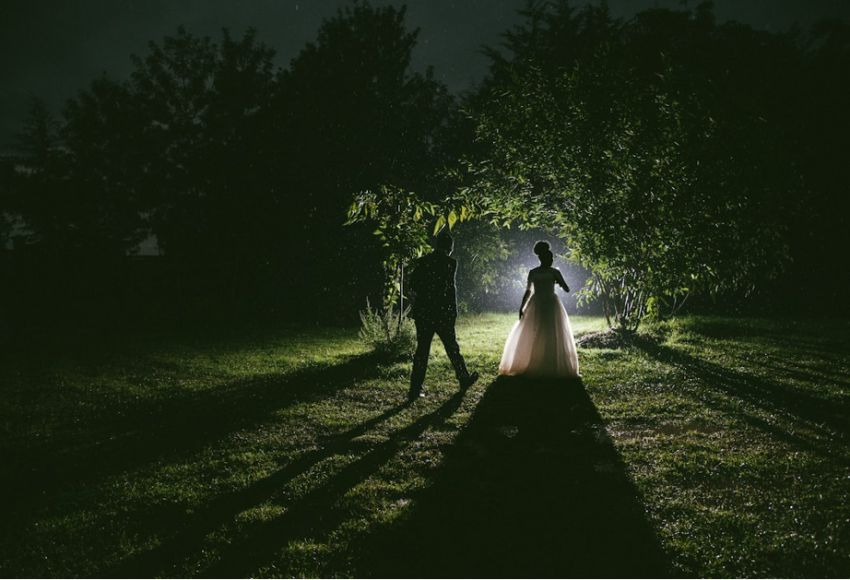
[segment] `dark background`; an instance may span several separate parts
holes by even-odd
[[[7,244],[2,264],[4,334],[16,333],[32,324],[87,323],[131,328],[143,321],[199,323],[223,320],[354,324],[367,296],[378,303],[381,282],[380,249],[367,228],[341,230],[345,202],[283,208],[280,223],[267,226],[281,230],[275,248],[260,247],[253,270],[241,270],[230,256],[227,227],[213,242],[221,245],[201,261],[159,260],[157,245],[150,238],[142,241],[140,256],[109,263],[91,253],[73,256],[40,253],[36,243]],[[224,27],[238,40],[251,26],[257,30],[257,40],[276,51],[272,61],[277,69],[291,69],[308,42],[314,42],[322,24],[352,2],[322,0],[310,2],[65,2],[10,2],[0,9],[0,153],[13,153],[30,97],[38,97],[57,116],[64,102],[102,75],[122,82],[133,70],[131,55],[145,55],[149,41],[159,42],[182,26],[191,34],[219,40]],[[825,188],[818,188],[811,199],[802,199],[795,215],[788,216],[792,262],[780,278],[757,284],[754,293],[694,301],[696,311],[830,315],[847,310],[845,294],[850,282],[850,267],[846,253],[848,197],[834,174]],[[433,65],[435,79],[455,97],[473,89],[487,75],[489,61],[481,47],[500,45],[500,35],[521,21],[517,11],[525,2],[501,0],[456,2],[434,0],[407,3],[406,28],[420,30],[411,58],[411,70],[422,74]],[[850,20],[850,1],[810,1],[715,1],[714,12],[718,24],[735,19],[757,31],[784,32],[796,24],[805,29],[826,16]],[[487,273],[475,271],[474,257],[459,244],[458,256],[467,273],[459,276],[460,296],[471,310],[492,307],[512,311],[521,295],[523,270],[535,264],[528,248],[542,233],[513,234],[503,241],[515,258],[505,265],[500,286],[483,294],[476,279]],[[303,190],[313,187],[312,181],[347,179],[363,168],[354,161],[338,164],[336,176],[328,174],[317,154],[312,174],[301,164],[284,176]],[[650,8],[694,9],[694,1],[609,1],[612,15],[626,19]],[[369,171],[349,182],[321,185],[338,196],[347,196],[370,177]],[[847,143],[841,138],[828,144],[833,169],[847,157]],[[581,287],[587,273],[564,266],[571,287]],[[846,97],[847,75],[834,75],[835,99]],[[317,152],[325,152],[320,132],[309,145]],[[483,239],[464,235],[462,226],[458,238],[470,245]],[[406,3],[374,1],[372,7],[402,6]],[[820,119],[835,134],[835,119]],[[312,127],[300,127],[300,136],[310,138]],[[380,143],[371,157],[380,158]],[[310,222],[310,232],[297,230]],[[309,219],[300,213],[309,208]]]
[[[148,42],[172,34],[180,24],[195,34],[218,37],[221,27],[230,28],[237,37],[249,26],[257,28],[261,40],[277,50],[276,65],[286,67],[308,41],[312,41],[323,19],[333,17],[339,8],[352,4],[345,0],[247,0],[243,1],[165,0],[85,0],[73,3],[60,0],[10,0],[0,5],[0,136],[0,151],[8,149],[26,111],[27,98],[34,94],[56,107],[103,72],[120,79],[131,71],[130,55],[144,53]],[[373,5],[408,6],[408,27],[422,29],[414,55],[414,68],[421,70],[432,64],[438,78],[456,93],[483,77],[488,61],[480,51],[481,45],[497,45],[501,33],[520,21],[516,11],[524,5],[523,0],[435,0],[375,1]],[[824,16],[850,20],[850,2],[844,0],[716,0],[715,13],[719,22],[734,19],[760,30],[784,31],[796,23],[805,28]],[[627,18],[646,8],[692,9],[697,3],[678,0],[610,0],[609,5],[613,16]]]

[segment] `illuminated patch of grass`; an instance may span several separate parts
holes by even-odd
[[[653,327],[630,346],[615,352],[588,351],[585,382],[629,470],[678,573],[688,576],[756,577],[845,577],[850,569],[850,448],[846,445],[850,431],[850,352],[846,348],[849,327],[845,321],[791,321],[692,318]]]
[[[694,317],[648,327],[632,340],[589,339],[579,349],[584,386],[539,385],[497,380],[497,365],[515,315],[464,316],[457,327],[462,351],[482,379],[466,392],[460,391],[439,341],[435,341],[423,399],[406,405],[410,361],[374,357],[357,338],[357,329],[289,329],[229,335],[41,337],[0,353],[0,451],[4,460],[0,549],[0,571],[5,576],[315,577],[478,572],[553,575],[579,570],[584,575],[629,575],[628,537],[658,545],[663,573],[700,577],[845,576],[850,567],[850,359],[847,323]],[[573,329],[580,339],[605,330],[601,318],[573,317]],[[410,539],[427,555],[403,551]],[[513,561],[532,554],[538,565]],[[622,555],[623,568],[609,568]]]

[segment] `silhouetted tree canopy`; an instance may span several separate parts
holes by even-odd
[[[218,43],[179,27],[177,34],[149,44],[147,54],[132,57],[134,71],[126,82],[100,77],[68,102],[58,121],[37,101],[24,127],[18,157],[4,166],[11,174],[7,210],[22,218],[23,227],[40,247],[77,247],[84,253],[109,251],[118,256],[131,252],[149,235],[153,235],[187,304],[209,294],[218,296],[208,307],[284,311],[290,317],[354,318],[369,292],[381,292],[381,246],[357,228],[342,228],[352,191],[380,188],[383,183],[402,183],[435,193],[441,186],[440,168],[456,155],[452,119],[457,113],[454,99],[430,72],[412,73],[410,61],[418,32],[405,29],[404,10],[361,2],[341,11],[320,26],[316,41],[308,44],[286,70],[274,71],[272,52],[251,28],[240,40],[224,30]]]
[[[329,301],[341,301],[340,294],[356,299],[347,308],[365,307],[365,292],[353,284],[366,270],[378,274],[372,280],[381,288],[381,271],[391,280],[400,264],[381,249],[385,241],[370,239],[368,227],[349,227],[341,234],[338,229],[350,204],[352,192],[380,192],[383,186],[391,186],[392,196],[414,189],[422,197],[439,198],[447,194],[440,172],[454,156],[448,153],[454,145],[453,119],[457,114],[455,102],[444,86],[434,79],[430,69],[423,74],[411,72],[411,54],[419,31],[408,32],[404,25],[405,10],[388,7],[373,8],[367,3],[357,3],[321,25],[316,43],[310,43],[281,75],[281,89],[276,110],[280,116],[281,135],[292,135],[286,146],[298,161],[295,178],[300,185],[302,208],[310,228],[310,252],[320,254],[338,273],[336,285],[314,284]],[[392,299],[394,282],[383,284],[385,300]],[[326,280],[325,270],[316,270],[316,275]],[[401,221],[391,220],[395,228],[404,228]],[[376,295],[373,304],[384,302]],[[401,211],[410,209],[405,201]],[[395,238],[406,238],[406,232]]]
[[[612,19],[606,4],[577,7],[563,1],[526,3],[523,24],[505,32],[502,48],[489,48],[490,74],[458,100],[429,71],[413,72],[410,60],[419,32],[405,27],[405,9],[357,2],[323,22],[312,42],[283,71],[273,68],[274,54],[253,29],[236,39],[225,29],[217,41],[180,29],[132,58],[133,74],[122,81],[101,76],[69,100],[56,119],[37,98],[23,122],[17,153],[0,161],[0,241],[19,234],[43,255],[93,257],[115,265],[153,235],[161,251],[163,295],[203,312],[353,320],[369,294],[374,304],[394,302],[405,262],[426,249],[435,227],[465,222],[457,233],[469,261],[469,305],[479,305],[513,274],[506,266],[520,238],[497,228],[511,222],[552,231],[566,245],[572,260],[593,272],[585,296],[601,296],[614,325],[633,329],[644,316],[674,312],[690,294],[744,293],[788,267],[789,258],[810,266],[797,283],[801,292],[837,297],[839,284],[825,284],[846,262],[847,201],[844,171],[849,115],[850,28],[842,21],[823,21],[809,31],[761,32],[736,22],[716,23],[710,2],[689,10],[647,10],[626,21]]]
[[[38,240],[43,248],[52,253],[94,253],[119,257],[138,244],[142,236],[142,222],[135,205],[132,177],[127,174],[128,165],[117,162],[117,157],[126,152],[125,133],[121,126],[126,120],[127,112],[121,111],[125,94],[121,85],[102,79],[93,82],[91,92],[81,93],[78,100],[69,101],[65,124],[59,123],[39,100],[33,100],[19,140],[19,153],[10,163],[17,171],[9,176],[14,202],[11,208],[21,214],[32,238]]]
[[[570,250],[570,259],[588,268],[594,274],[584,294],[600,296],[613,325],[633,330],[645,316],[675,312],[690,294],[749,289],[755,282],[775,276],[787,261],[786,218],[803,186],[800,170],[795,166],[783,100],[768,92],[791,87],[767,65],[782,59],[793,67],[801,56],[787,37],[758,34],[734,24],[717,28],[708,5],[702,5],[693,13],[658,10],[643,12],[627,23],[612,20],[604,4],[575,10],[565,1],[546,5],[528,3],[525,23],[506,36],[507,56],[492,51],[493,75],[471,108],[478,125],[478,140],[488,147],[468,160],[467,203],[496,222],[518,222],[527,227],[544,227],[560,236]]]

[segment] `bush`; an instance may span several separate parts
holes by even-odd
[[[373,310],[367,298],[367,307],[365,311],[360,311],[362,326],[359,335],[366,345],[376,354],[390,358],[409,356],[415,348],[416,340],[414,323],[407,317],[408,308],[401,315],[401,322],[399,322],[399,314],[392,308],[386,309],[382,312],[378,309]]]

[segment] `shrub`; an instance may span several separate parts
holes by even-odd
[[[414,323],[407,317],[408,309],[402,312],[400,322],[398,312],[391,308],[387,308],[383,312],[377,309],[373,310],[367,298],[367,307],[365,311],[360,311],[362,326],[359,332],[359,336],[372,351],[381,356],[392,358],[410,355],[415,348],[416,341]]]

